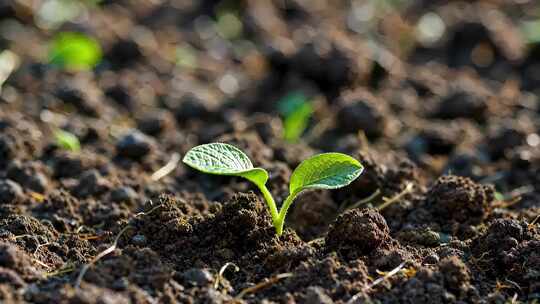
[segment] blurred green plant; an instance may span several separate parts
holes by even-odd
[[[527,21],[522,22],[520,27],[523,34],[527,43],[532,44],[540,42],[540,19],[535,20]]]
[[[192,69],[197,68],[197,60],[196,51],[192,46],[188,44],[189,45],[184,45],[176,47],[176,64],[181,67],[188,68]]]
[[[494,195],[495,199],[498,201],[503,201],[505,200],[505,196],[501,193],[502,192],[496,191]]]
[[[219,13],[217,17],[216,26],[217,32],[223,37],[230,40],[240,37],[242,33],[243,27],[242,23],[236,13],[229,11],[225,11]]]
[[[292,92],[278,102],[278,109],[283,117],[283,123],[284,127],[283,132],[283,137],[286,141],[293,142],[297,142],[300,138],[308,126],[313,113],[313,107],[304,93],[300,92]]]
[[[102,52],[101,47],[97,40],[84,34],[75,32],[63,32],[56,35],[51,43],[50,48],[49,62],[52,64],[68,70],[89,70],[96,66],[102,59]]]
[[[283,138],[290,142],[297,142],[300,138],[306,129],[309,123],[309,121],[313,113],[313,109],[310,103],[304,103],[294,111],[290,115],[286,117],[284,121],[284,125]]]
[[[75,152],[79,152],[81,150],[81,146],[79,140],[76,135],[73,134],[67,131],[59,129],[58,129],[54,131],[54,135],[56,142],[57,145],[61,148],[71,151]]]

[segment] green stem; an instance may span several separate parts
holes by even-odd
[[[271,194],[265,184],[260,184],[256,184],[260,190],[269,208],[269,209],[272,219],[274,226],[276,225],[276,222],[279,216],[277,208],[274,200]]]
[[[295,192],[290,194],[289,195],[286,199],[281,208],[277,217],[277,219],[274,224],[276,228],[276,233],[277,233],[279,237],[283,232],[283,228],[286,216],[289,208],[299,193]]]

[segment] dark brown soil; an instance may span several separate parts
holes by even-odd
[[[50,29],[43,20],[45,4],[59,1],[0,1],[0,53],[6,48],[19,56],[19,65],[0,86],[0,303],[307,303],[319,304],[342,303],[540,303],[540,43],[519,32],[524,23],[540,19],[537,1],[260,1],[99,1],[72,20]],[[283,236],[276,236],[265,202],[256,187],[238,178],[205,175],[173,161],[195,145],[215,141],[232,143],[245,151],[255,164],[270,171],[269,188],[279,204],[287,196],[290,174],[303,159],[320,152],[336,151],[350,154],[364,164],[365,172],[346,189],[303,193],[290,209]],[[48,63],[46,46],[56,32],[79,31],[98,39],[104,53],[102,61],[91,71],[67,71]],[[291,143],[282,139],[284,124],[279,102],[292,93],[301,93],[312,102],[314,112],[300,141]],[[445,26],[441,37],[427,44],[418,23],[435,14]],[[59,127],[79,137],[82,149],[71,152],[57,145],[53,132]],[[171,161],[174,169],[158,179],[155,173]],[[3,78],[3,67],[0,61],[0,82]]]

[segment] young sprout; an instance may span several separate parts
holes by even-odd
[[[58,129],[54,131],[54,136],[56,140],[56,144],[60,147],[64,149],[76,152],[80,151],[81,148],[80,143],[77,137],[73,134],[69,132],[59,129]]]
[[[247,179],[259,188],[268,206],[274,227],[278,235],[282,235],[285,218],[289,208],[300,193],[314,189],[337,189],[348,185],[362,173],[363,167],[357,160],[347,155],[339,153],[324,153],[313,156],[305,160],[295,169],[290,178],[289,193],[279,211],[273,198],[266,185],[269,176],[266,170],[254,167],[250,159],[239,149],[229,144],[221,143],[210,143],[193,147],[184,157],[183,162],[189,166],[204,173],[219,175],[238,176]]]
[[[62,32],[55,36],[50,46],[50,63],[57,66],[70,70],[90,70],[102,60],[102,50],[98,41],[91,37],[78,32]]]
[[[301,92],[293,92],[284,97],[278,104],[279,110],[283,116],[283,138],[289,142],[297,142],[300,138],[308,126],[310,120],[313,113],[313,107],[305,95]]]
[[[305,103],[299,107],[287,116],[284,121],[284,126],[283,137],[286,141],[291,142],[297,142],[300,138],[306,129],[313,112],[313,109],[310,103]]]

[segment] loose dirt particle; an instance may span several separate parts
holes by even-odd
[[[347,248],[349,250],[356,250],[363,254],[368,254],[389,239],[389,229],[384,218],[376,210],[370,209],[361,210],[356,209],[350,210],[339,216],[331,227],[326,238],[326,245],[329,250],[338,250]]]
[[[464,222],[477,223],[487,217],[489,212],[489,205],[494,199],[495,190],[493,186],[477,184],[468,178],[450,175],[441,176],[431,188],[427,194],[428,203],[435,215],[445,218],[454,220],[458,222]]]

